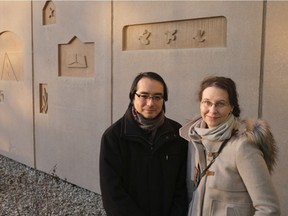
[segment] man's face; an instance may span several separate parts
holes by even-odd
[[[162,111],[164,100],[163,102],[164,89],[162,83],[156,80],[151,79],[146,77],[139,80],[139,81],[137,85],[137,90],[135,95],[134,96],[133,104],[138,113],[140,113],[144,118],[149,119],[153,119]]]

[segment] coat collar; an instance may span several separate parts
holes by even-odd
[[[188,141],[191,141],[189,135],[188,136],[189,132],[189,131],[191,127],[192,126],[202,117],[199,117],[195,119],[191,121],[190,121],[184,125],[179,129],[179,133],[181,137]]]

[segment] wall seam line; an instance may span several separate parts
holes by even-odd
[[[35,91],[34,87],[35,82],[34,71],[34,36],[33,19],[33,0],[31,0],[31,45],[32,69],[31,73],[32,73],[32,94],[32,110],[33,116],[32,120],[33,128],[32,132],[33,136],[33,157],[34,161],[33,165],[35,169],[37,169],[36,154],[36,145],[35,128],[35,122],[36,124],[35,117]]]
[[[113,99],[114,95],[113,90],[114,78],[113,74],[114,68],[114,54],[113,50],[114,44],[114,39],[113,35],[114,31],[113,32],[114,16],[114,2],[115,1],[111,0],[111,32],[111,63],[111,73],[110,71],[111,79],[111,85],[110,89],[111,93],[110,102],[111,107],[110,110],[110,114],[111,118],[110,123],[111,125],[113,122],[113,117],[114,119],[113,112]]]
[[[259,89],[258,108],[258,118],[262,118],[263,114],[263,94],[264,86],[263,88],[264,82],[264,68],[265,52],[266,30],[266,26],[267,4],[267,0],[263,0],[263,4],[262,23],[262,27],[261,44],[261,48],[260,65],[259,84]]]

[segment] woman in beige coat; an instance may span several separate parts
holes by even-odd
[[[277,150],[273,136],[270,131],[267,123],[263,120],[251,121],[253,120],[240,121],[238,117],[240,116],[240,110],[238,102],[238,96],[235,83],[230,78],[220,77],[207,77],[201,84],[199,94],[201,117],[187,124],[180,129],[180,135],[184,138],[190,141],[190,160],[188,160],[188,167],[194,167],[194,172],[188,171],[188,183],[193,182],[190,193],[191,200],[189,212],[188,216],[276,216],[280,215],[280,211],[279,202],[270,175],[273,170],[275,163]]]

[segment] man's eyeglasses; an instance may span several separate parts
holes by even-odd
[[[229,105],[225,102],[223,101],[222,101],[214,103],[211,102],[207,100],[203,100],[205,101],[201,101],[201,103],[205,108],[209,108],[213,106],[214,104],[215,108],[223,108]]]
[[[158,102],[162,100],[163,100],[163,95],[153,95],[151,96],[147,94],[139,94],[135,93],[136,96],[139,96],[137,97],[141,100],[139,101],[145,102],[150,99],[156,102]]]

